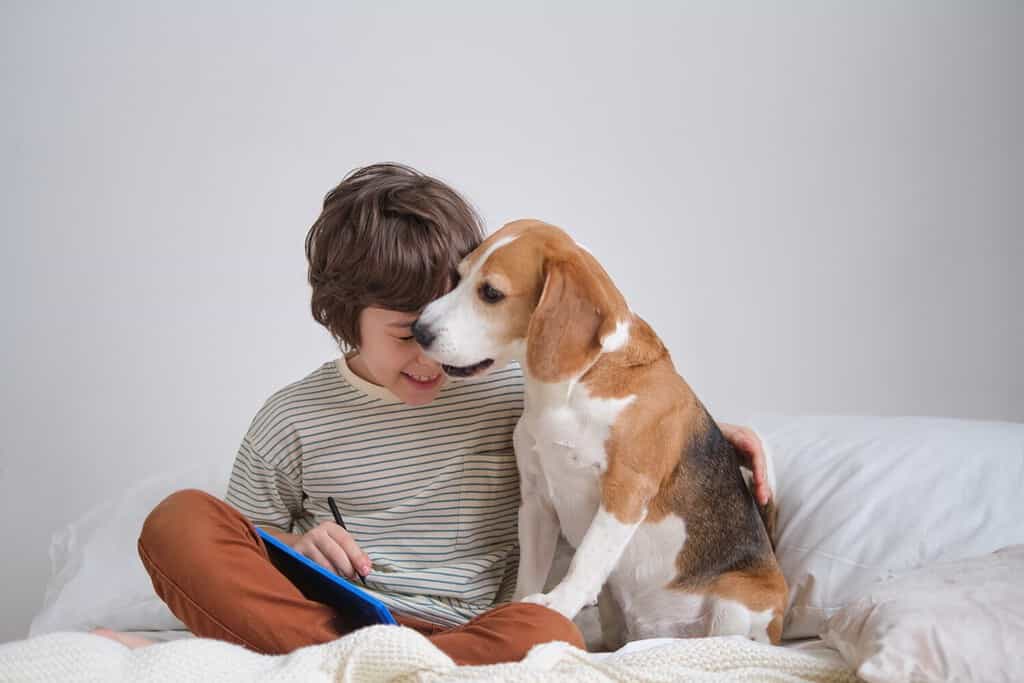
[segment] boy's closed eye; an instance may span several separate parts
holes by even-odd
[[[393,321],[387,324],[387,326],[393,334],[401,335],[393,337],[397,340],[404,342],[413,340],[415,338],[411,333],[411,327],[415,319],[411,320],[405,318]]]

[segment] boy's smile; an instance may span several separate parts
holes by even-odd
[[[418,390],[426,390],[431,389],[440,384],[441,377],[440,373],[431,377],[432,376],[424,376],[416,375],[403,371],[402,373],[403,377],[412,383]]]
[[[418,315],[374,307],[367,307],[361,312],[359,321],[361,345],[357,354],[348,358],[348,365],[355,374],[372,383],[387,389],[405,404],[420,405],[431,402],[438,394],[446,379],[440,365],[426,356],[413,338],[410,328]]]

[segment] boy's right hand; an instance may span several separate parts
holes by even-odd
[[[293,549],[322,566],[350,579],[355,579],[357,571],[361,577],[370,574],[372,566],[369,558],[359,547],[352,536],[343,528],[332,521],[325,521],[301,536],[294,536],[295,540],[291,545]]]

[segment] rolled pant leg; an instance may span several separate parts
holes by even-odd
[[[183,490],[170,495],[152,511],[145,521],[138,544],[139,554],[158,594],[176,616],[196,635],[237,643],[260,653],[283,654],[303,646],[330,641],[348,632],[338,612],[329,606],[307,599],[270,561],[264,544],[249,521],[228,503],[199,490]]]
[[[509,603],[497,607],[475,618],[464,625],[429,635],[429,639],[457,663],[465,665],[480,665],[520,661],[534,645],[554,641],[566,642],[582,650],[586,649],[582,635],[575,623],[554,610],[531,603]]]
[[[195,635],[233,642],[264,654],[283,654],[305,646],[326,642],[351,632],[342,615],[329,606],[307,599],[270,561],[266,548],[250,521],[229,504],[200,490],[186,490],[173,493],[151,512],[143,526],[138,545],[140,556],[153,581],[154,589],[174,613]],[[553,610],[535,604],[509,603],[495,608],[458,627],[447,629],[417,618],[395,615],[400,624],[416,629],[459,664],[487,664],[520,660],[533,645],[558,639],[584,649],[582,636],[574,623]]]

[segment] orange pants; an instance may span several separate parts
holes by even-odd
[[[331,641],[352,631],[345,624],[345,615],[331,607],[308,599],[270,562],[264,543],[248,520],[229,504],[200,490],[183,490],[170,495],[151,512],[144,524],[138,543],[139,553],[157,594],[195,635],[229,641],[264,654],[283,654],[304,646]],[[400,624],[421,632],[458,664],[487,664],[520,660],[535,644],[562,640],[583,649],[583,638],[574,623],[553,610],[535,604],[511,603],[497,607],[456,628],[445,628],[414,617],[395,615]]]

